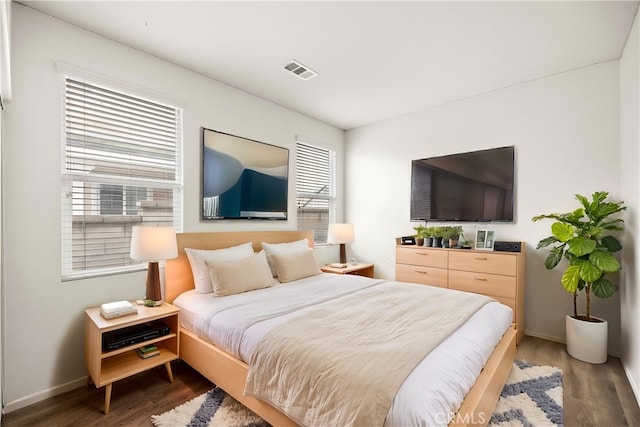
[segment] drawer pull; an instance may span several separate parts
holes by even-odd
[[[474,280],[481,281],[482,281],[486,282],[487,280],[486,278],[482,278],[474,277]]]
[[[485,257],[475,257],[474,259],[478,260],[485,261],[489,258]]]
[[[417,255],[426,256],[430,254],[426,253],[418,253],[420,252],[416,253]]]
[[[427,273],[426,271],[422,271],[416,270],[416,273],[418,273],[426,275]]]

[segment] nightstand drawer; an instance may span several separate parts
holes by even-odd
[[[489,253],[482,253],[479,251],[470,252],[456,251],[451,251],[449,255],[449,268],[453,270],[459,270],[516,276],[517,272],[517,263],[516,256],[503,253],[499,254]]]
[[[507,276],[474,272],[449,270],[449,288],[470,292],[485,294],[485,295],[509,298],[516,298],[516,278],[512,276]]]
[[[448,274],[446,269],[427,267],[415,265],[396,264],[396,281],[410,282],[447,288],[447,278]]]
[[[402,248],[404,247],[396,247],[396,264],[410,264],[430,267],[447,268],[448,262],[448,255],[446,251],[435,249],[431,249],[416,247]]]

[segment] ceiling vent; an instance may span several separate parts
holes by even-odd
[[[314,71],[300,63],[292,59],[288,64],[284,66],[284,69],[294,74],[303,80],[308,80],[318,75],[318,73]]]

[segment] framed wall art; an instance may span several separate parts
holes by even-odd
[[[288,211],[288,171],[289,149],[213,130],[202,128],[202,204],[201,208],[202,220],[229,219],[253,219],[286,220]]]

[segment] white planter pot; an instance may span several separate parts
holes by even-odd
[[[607,362],[607,353],[608,323],[604,320],[591,316],[592,318],[601,320],[601,322],[589,322],[575,319],[567,314],[565,323],[566,331],[567,352],[573,357],[584,362],[598,364]]]

